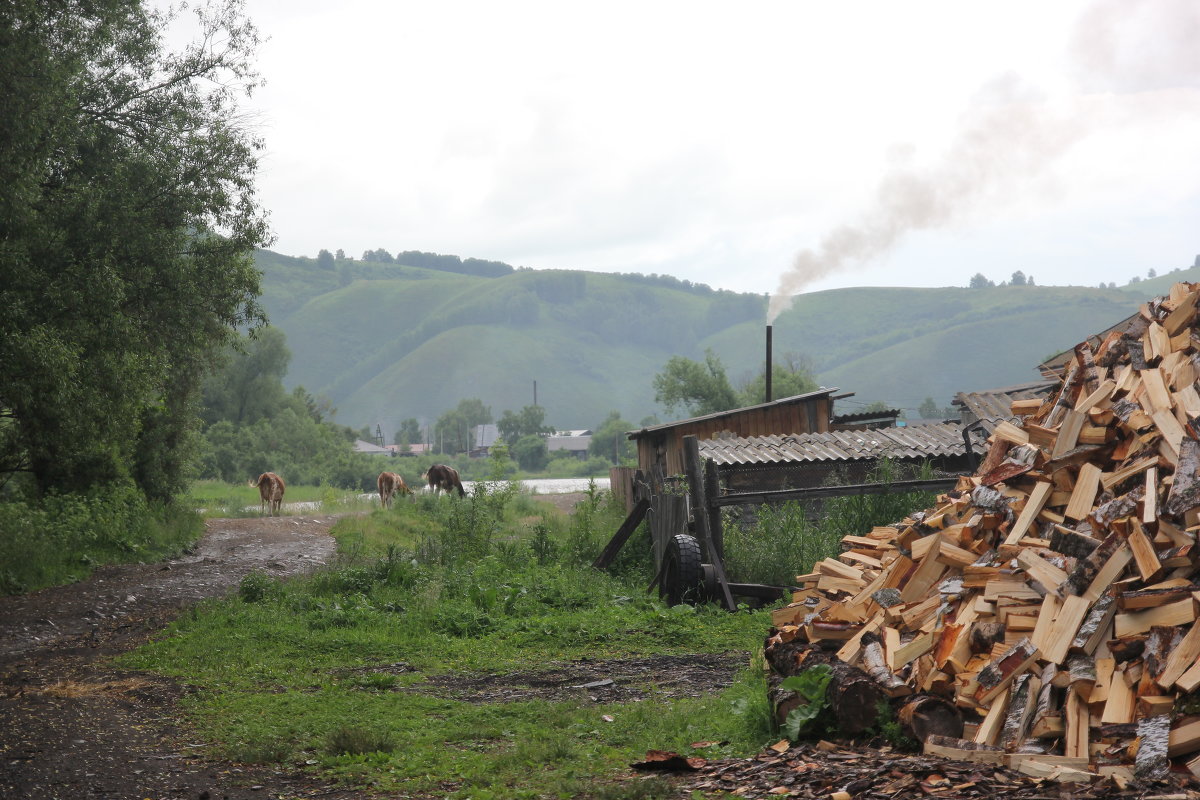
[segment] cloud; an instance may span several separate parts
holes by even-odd
[[[800,251],[781,278],[769,304],[768,323],[789,306],[792,296],[814,282],[839,271],[879,259],[913,231],[939,228],[1035,195],[1060,189],[1053,184],[1053,166],[1083,140],[1147,121],[1194,115],[1200,110],[1200,99],[1194,92],[1162,91],[1166,87],[1195,87],[1200,63],[1195,34],[1200,23],[1200,8],[1188,1],[1108,0],[1090,6],[1077,23],[1069,48],[1079,72],[1088,76],[1088,87],[1110,86],[1110,93],[1069,92],[1055,97],[1015,75],[1006,75],[983,86],[966,109],[947,148],[923,168],[903,165],[891,168],[880,179],[870,204],[852,221],[837,226],[824,235],[817,246]],[[1111,94],[1111,87],[1119,85],[1126,94]]]

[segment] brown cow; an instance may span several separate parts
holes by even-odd
[[[465,496],[465,492],[457,470],[446,465],[432,465],[423,476],[427,479],[429,488],[436,494],[442,491],[449,493],[456,488],[460,497]]]
[[[279,514],[285,490],[284,480],[272,472],[265,472],[259,476],[257,480],[250,478],[249,486],[257,486],[260,492],[260,509],[271,515]]]
[[[394,495],[398,493],[404,495],[410,494],[411,491],[401,476],[395,472],[384,471],[378,476],[377,483],[381,504],[385,509],[391,507]]]

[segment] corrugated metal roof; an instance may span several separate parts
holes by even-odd
[[[546,438],[547,451],[567,450],[572,451],[584,451],[588,450],[592,438],[589,434],[588,436],[551,436]]]
[[[868,430],[744,437],[720,437],[699,442],[701,458],[712,458],[717,465],[791,462],[852,461],[886,458],[913,460],[966,454],[961,425],[956,423],[937,424]],[[982,438],[977,436],[976,440],[982,445]]]
[[[983,420],[994,422],[1001,420],[1013,420],[1011,405],[1013,400],[1044,398],[1060,385],[1058,381],[1039,381],[1002,388],[977,392],[959,392],[952,403],[961,406],[968,412],[967,419]]]
[[[902,412],[898,409],[888,409],[881,411],[865,411],[846,414],[839,414],[835,416],[832,421],[835,424],[845,424],[867,420],[875,420],[896,419]]]

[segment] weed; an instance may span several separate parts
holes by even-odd
[[[395,741],[389,734],[353,725],[344,725],[335,729],[328,734],[326,741],[326,752],[331,756],[360,755],[375,753],[391,753],[396,747]]]
[[[783,734],[792,741],[798,741],[804,732],[828,706],[827,688],[832,678],[831,668],[822,664],[805,670],[798,675],[790,676],[782,681],[780,685],[781,689],[794,692],[801,704],[789,712],[782,729]]]
[[[260,571],[253,571],[243,577],[239,585],[239,595],[245,603],[258,603],[279,595],[279,584],[268,575]]]
[[[538,566],[544,566],[555,560],[558,555],[558,547],[556,543],[551,537],[549,528],[543,521],[533,525],[533,535],[529,541],[529,547]]]
[[[291,759],[294,751],[292,743],[281,739],[265,739],[241,743],[236,749],[230,750],[228,754],[231,760],[243,763],[258,764],[284,763]]]
[[[905,734],[904,733],[893,708],[886,700],[880,700],[876,706],[876,720],[875,729],[878,735],[894,748],[902,752],[915,752],[921,749],[921,743]]]
[[[597,800],[663,800],[675,796],[674,788],[669,781],[661,777],[652,777],[617,783],[602,784],[592,789],[589,795]]]
[[[353,685],[364,689],[376,691],[385,691],[393,689],[399,681],[398,676],[390,673],[372,672],[358,678],[351,682]]]

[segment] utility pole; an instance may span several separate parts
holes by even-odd
[[[537,396],[537,382],[535,379],[533,382],[533,406],[537,407],[538,403]]]

